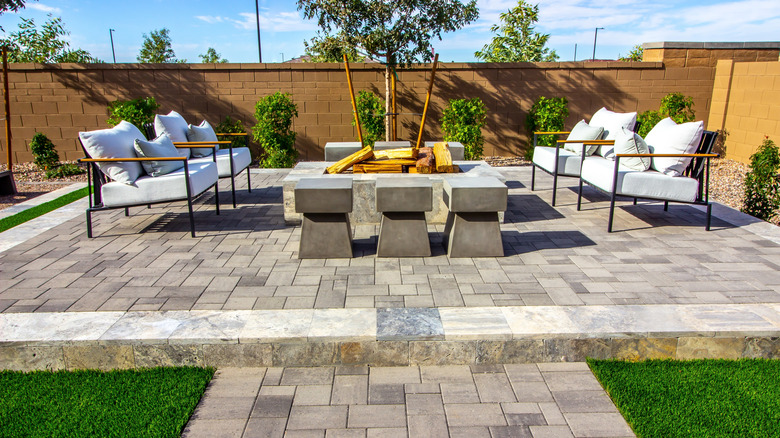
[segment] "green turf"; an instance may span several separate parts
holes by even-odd
[[[588,359],[588,363],[596,376],[636,434],[641,437],[780,437],[780,360],[750,359],[733,361],[723,360],[699,360],[689,361],[651,360],[640,362],[630,362]]]
[[[88,195],[88,187],[74,191],[50,201],[30,208],[8,217],[0,219],[0,232],[2,232],[54,210],[84,197]]]
[[[0,371],[0,437],[179,437],[214,372],[212,368],[178,368],[159,368],[139,370],[53,372],[39,371],[27,373],[8,371]]]

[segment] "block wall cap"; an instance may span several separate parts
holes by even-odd
[[[642,44],[643,49],[780,49],[780,42],[776,41],[756,42],[681,42],[667,41],[665,42],[651,42]]]

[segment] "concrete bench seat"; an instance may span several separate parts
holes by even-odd
[[[432,255],[428,238],[425,212],[432,211],[432,182],[429,178],[420,176],[401,178],[389,176],[377,177],[376,184],[376,210],[382,214],[377,250],[377,257],[424,257]]]
[[[444,234],[444,244],[447,249],[448,256],[452,258],[465,257],[502,257],[504,254],[498,213],[506,210],[508,201],[508,187],[495,177],[477,177],[475,178],[453,178],[444,180],[444,201],[448,208],[449,212]]]
[[[335,178],[303,178],[297,182],[294,192],[296,212],[303,214],[302,230],[299,248],[299,258],[349,258],[353,257],[352,246],[352,233],[348,215],[352,210],[352,179],[347,176]]]

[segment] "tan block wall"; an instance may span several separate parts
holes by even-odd
[[[14,162],[32,161],[28,144],[35,132],[43,132],[54,142],[63,160],[83,157],[77,138],[78,131],[107,128],[107,104],[114,100],[153,96],[161,104],[160,113],[179,111],[191,124],[207,118],[214,125],[228,115],[242,120],[248,129],[254,124],[254,104],[262,97],[278,91],[291,93],[301,115],[293,121],[301,160],[322,160],[324,143],[331,141],[354,141],[357,133],[351,125],[352,111],[343,66],[336,64],[178,64],[172,65],[108,64],[84,66],[71,64],[47,66],[36,64],[12,64],[10,75]],[[521,156],[527,144],[526,115],[531,105],[538,96],[569,98],[570,116],[566,126],[570,128],[581,118],[587,119],[602,106],[621,112],[657,109],[663,96],[672,92],[681,92],[694,98],[696,113],[703,117],[709,114],[715,67],[669,67],[660,63],[574,62],[568,63],[469,64],[461,63],[441,63],[437,74],[424,139],[440,139],[439,118],[449,99],[480,97],[489,109],[485,131],[485,155]],[[399,71],[398,98],[399,112],[422,113],[430,72],[427,65]],[[355,90],[371,90],[384,97],[384,79],[382,67],[375,64],[351,65]],[[420,115],[399,116],[399,139],[416,140]],[[5,162],[5,141],[2,137],[0,147],[0,161]]]
[[[780,56],[780,50],[775,48],[757,49],[729,49],[697,48],[646,48],[643,52],[643,62],[662,62],[668,67],[715,67],[719,60],[731,60],[743,62],[777,61]]]
[[[717,66],[713,90],[712,106],[708,123],[711,129],[725,129],[728,133],[726,144],[726,157],[749,164],[750,157],[767,136],[775,142],[780,142],[780,62],[742,62],[720,61]]]

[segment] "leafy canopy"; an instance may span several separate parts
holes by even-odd
[[[465,4],[458,0],[396,0],[391,2],[382,0],[352,0],[348,2],[341,0],[298,0],[298,9],[303,9],[305,18],[316,18],[325,35],[338,34],[337,38],[343,39],[346,46],[359,48],[371,57],[384,58],[389,65],[407,64],[418,61],[430,61],[433,57],[431,39],[435,37],[441,39],[441,33],[454,31],[477,19],[478,15],[476,0],[472,0]],[[321,35],[311,42],[316,43],[317,38],[322,39]]]
[[[15,12],[24,7],[25,0],[0,0],[0,14],[4,12],[10,11],[11,12]]]
[[[517,6],[500,15],[501,24],[494,24],[490,29],[495,35],[490,43],[484,46],[482,50],[476,52],[474,56],[487,62],[553,62],[559,59],[555,51],[545,47],[550,37],[550,34],[542,34],[535,31],[534,23],[538,22],[538,5],[531,5],[523,0],[519,0]]]
[[[148,97],[125,101],[119,100],[109,103],[108,108],[109,117],[106,122],[112,126],[116,126],[123,120],[128,121],[144,132],[144,124],[153,122],[155,113],[160,106],[153,97]]]
[[[143,35],[144,41],[138,56],[137,60],[142,63],[187,63],[186,59],[181,60],[177,60],[175,53],[172,47],[171,39],[167,27],[159,30],[153,30],[148,36],[145,34]]]
[[[93,57],[87,51],[80,49],[71,49],[69,42],[62,38],[71,33],[64,28],[61,18],[48,14],[49,18],[39,30],[33,19],[22,18],[18,26],[19,30],[10,34],[8,38],[0,43],[8,46],[8,62],[26,62],[49,63],[71,62],[78,63],[88,63],[103,62]]]
[[[626,62],[631,61],[643,61],[643,47],[640,45],[635,45],[626,57],[619,57],[618,60]]]
[[[221,54],[217,53],[215,49],[209,46],[205,54],[198,55],[201,59],[203,63],[226,63],[230,62],[227,59],[221,58]]]
[[[318,30],[317,36],[308,41],[304,41],[305,51],[305,55],[309,56],[309,62],[330,62],[335,63],[343,61],[343,54],[346,54],[349,62],[362,62],[366,58],[359,54],[356,48],[348,44],[342,32],[334,36],[321,34]]]

